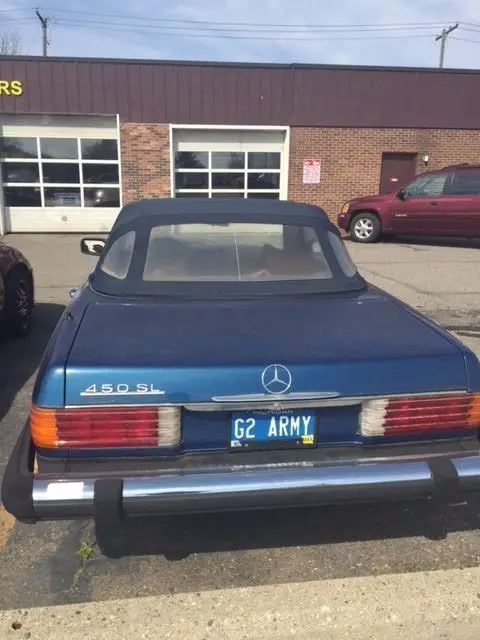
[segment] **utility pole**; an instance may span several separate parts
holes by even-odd
[[[435,41],[441,40],[439,68],[443,68],[444,64],[445,45],[448,35],[453,31],[458,28],[459,24],[458,23],[450,27],[442,29],[442,33],[440,35],[436,36]]]
[[[42,54],[45,58],[48,54],[47,52],[48,44],[48,32],[49,18],[43,17],[37,8],[35,12],[41,24],[42,30]]]

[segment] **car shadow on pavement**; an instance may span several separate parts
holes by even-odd
[[[192,554],[286,547],[297,547],[337,543],[394,539],[418,536],[433,540],[442,540],[450,533],[480,529],[480,498],[469,496],[453,505],[439,502],[409,501],[389,503],[336,505],[332,506],[179,516],[164,518],[153,517],[129,520],[125,524],[122,537],[121,556],[163,555],[169,560],[180,560]]]
[[[380,243],[387,244],[397,244],[423,247],[446,247],[459,248],[480,249],[480,237],[471,239],[439,237],[433,236],[399,236],[386,236],[380,239]],[[343,239],[354,244],[354,242],[347,234]]]
[[[65,308],[64,305],[49,303],[37,303],[33,313],[31,333],[24,339],[10,338],[4,334],[0,335],[0,422],[8,413],[17,395],[24,387],[38,367],[53,330]]]
[[[424,237],[398,236],[395,241],[403,244],[407,244],[417,246],[425,246],[463,248],[477,249],[480,248],[480,238],[470,239],[452,238]]]

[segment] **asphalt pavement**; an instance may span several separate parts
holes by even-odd
[[[0,610],[60,604],[124,600],[140,596],[191,597],[199,592],[250,587],[266,589],[273,585],[289,585],[359,577],[386,577],[396,574],[480,567],[480,499],[474,496],[468,501],[448,506],[418,503],[362,505],[297,510],[182,517],[165,520],[133,521],[128,528],[128,555],[116,561],[103,557],[96,547],[91,523],[44,523],[31,526],[16,523],[0,507]],[[480,243],[410,241],[399,243],[388,242],[370,246],[348,245],[350,252],[367,279],[395,294],[455,333],[480,355]],[[79,236],[16,235],[7,237],[9,243],[22,249],[31,260],[36,273],[37,301],[34,330],[25,341],[0,342],[0,475],[16,437],[27,416],[35,372],[50,335],[68,299],[68,291],[82,282],[94,264],[94,259],[79,254]]]

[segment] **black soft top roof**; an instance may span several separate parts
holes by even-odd
[[[137,219],[151,216],[180,217],[184,214],[187,219],[193,215],[199,218],[206,217],[228,215],[271,216],[286,218],[291,215],[293,224],[301,217],[304,221],[310,218],[317,228],[321,225],[329,229],[332,225],[326,213],[320,207],[291,201],[284,201],[263,199],[217,198],[161,198],[135,201],[124,206],[118,215],[112,229],[114,233],[118,227],[131,222]]]
[[[105,249],[93,274],[92,283],[94,289],[104,294],[125,296],[134,295],[164,295],[209,296],[218,297],[249,294],[264,295],[353,291],[365,288],[365,282],[358,272],[350,278],[342,269],[328,237],[328,231],[339,236],[338,230],[322,209],[316,206],[287,201],[225,198],[214,199],[200,198],[165,198],[137,201],[123,207],[116,220],[108,237]],[[333,275],[331,279],[263,282],[200,282],[195,281],[175,282],[151,282],[143,279],[143,275],[150,239],[151,229],[157,226],[196,223],[219,224],[233,222],[280,224],[286,226],[311,226],[315,231]],[[126,276],[122,279],[116,279],[102,269],[103,263],[111,248],[119,238],[130,232],[134,233],[134,248]]]

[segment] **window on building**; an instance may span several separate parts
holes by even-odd
[[[37,162],[10,162],[3,165],[3,180],[8,183],[39,183],[39,166]]]
[[[44,190],[44,197],[45,207],[53,207],[57,206],[68,207],[80,207],[81,205],[80,189],[73,187],[46,187]]]
[[[81,157],[85,160],[118,160],[118,154],[117,141],[109,139],[81,139]]]
[[[40,187],[20,187],[6,186],[4,189],[4,202],[5,206],[12,207],[18,206],[23,207],[39,207],[42,205],[41,198],[41,191]]]
[[[211,179],[212,189],[233,190],[243,189],[245,185],[245,177],[244,173],[224,172],[213,172],[211,175]]]
[[[5,137],[0,139],[0,158],[38,158],[37,139],[35,138],[25,138]]]
[[[212,152],[212,169],[245,169],[245,153],[241,152]]]
[[[251,190],[274,190],[279,189],[280,176],[279,173],[268,173],[265,172],[261,173],[248,173],[248,188]]]
[[[176,152],[175,161],[175,197],[219,197],[280,199],[281,152],[215,151],[182,151]]]
[[[184,191],[187,190],[199,190],[208,189],[209,181],[209,174],[203,171],[199,172],[184,171],[182,172],[176,172],[175,181],[176,189]]]
[[[279,192],[271,192],[265,193],[267,192],[250,191],[252,192],[247,192],[246,198],[268,199],[274,199],[278,200],[279,198]]]
[[[43,182],[49,184],[78,184],[80,180],[79,164],[75,163],[56,163],[42,163]]]
[[[202,152],[189,151],[185,152],[177,152],[175,159],[175,165],[177,169],[207,169],[209,162],[209,156],[208,152]]]
[[[84,196],[84,207],[120,207],[120,198],[119,189],[114,187],[100,188],[92,188],[84,188],[83,192]]]
[[[69,139],[55,138],[41,138],[40,143],[41,155],[42,159],[53,159],[57,160],[68,159],[78,159],[78,145],[77,140],[73,138]]]
[[[281,160],[279,152],[248,152],[248,165],[249,169],[280,169],[280,160]]]
[[[63,138],[39,137],[0,137],[0,166],[5,205],[11,207],[113,207],[118,208],[121,204],[118,150],[118,140],[112,139]]]

